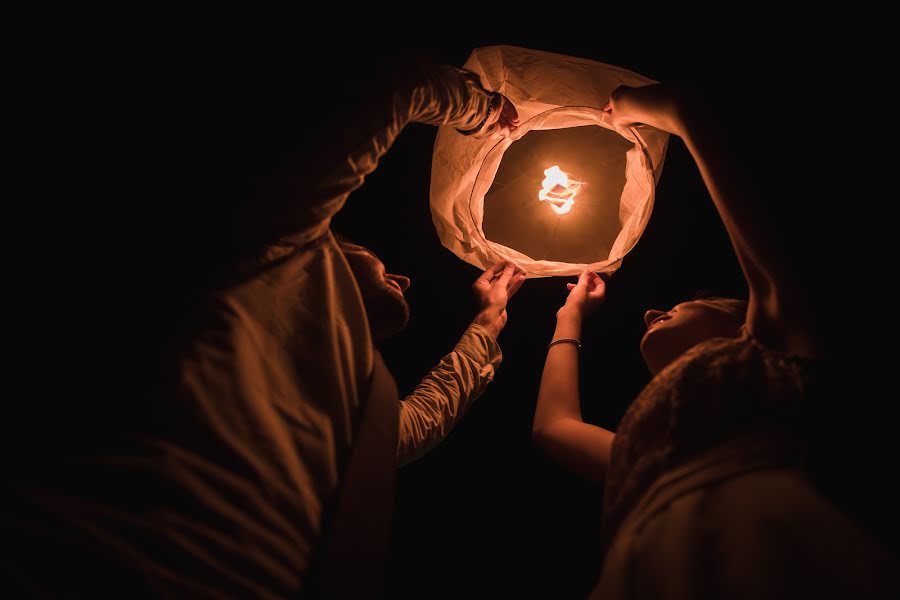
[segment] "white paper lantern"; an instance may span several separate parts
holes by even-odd
[[[450,126],[439,129],[433,155],[431,202],[433,220],[443,245],[465,261],[484,269],[502,259],[515,261],[530,277],[575,275],[587,267],[596,272],[614,272],[637,242],[650,217],[669,135],[650,127],[615,129],[603,109],[613,89],[621,85],[640,87],[654,82],[627,70],[589,60],[507,46],[477,48],[464,67],[480,76],[485,89],[500,92],[512,101],[519,113],[520,125],[509,138],[479,139],[460,135]]]

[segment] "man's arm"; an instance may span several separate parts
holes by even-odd
[[[271,239],[283,239],[299,246],[319,237],[327,231],[332,217],[340,210],[350,193],[361,186],[365,178],[377,168],[379,162],[406,125],[413,122],[449,126],[468,131],[484,123],[482,132],[498,132],[498,123],[514,110],[502,96],[486,91],[474,74],[449,66],[428,65],[407,71],[383,91],[373,89],[364,105],[348,108],[339,121],[334,123],[314,149],[302,155],[290,154],[283,156],[275,177],[274,187],[266,191],[263,200],[267,226],[273,230],[266,235]],[[322,128],[321,124],[311,122],[310,127]],[[328,94],[323,92],[323,98],[328,102]]]
[[[442,441],[459,422],[474,401],[484,392],[502,361],[502,354],[495,337],[479,324],[472,323],[463,335],[452,352],[446,355],[401,403],[398,451],[398,464],[404,465],[422,456]]]
[[[496,340],[507,320],[506,307],[508,300],[521,287],[526,275],[511,263],[501,262],[484,272],[473,286],[481,307],[479,313],[453,350],[425,377],[412,394],[401,402],[398,450],[398,462],[402,465],[420,457],[442,441],[457,424],[476,398],[483,393],[503,358]]]

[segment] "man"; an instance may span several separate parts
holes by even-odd
[[[472,286],[478,301],[479,312],[456,346],[400,404],[398,462],[402,465],[420,457],[440,442],[460,420],[474,400],[482,394],[503,358],[496,340],[507,320],[506,307],[508,300],[518,291],[525,279],[524,272],[511,263],[500,262],[484,272]],[[409,309],[403,294],[410,284],[409,278],[386,272],[383,264],[368,248],[342,241],[341,247],[360,287],[374,342],[386,339],[404,329],[409,317]]]
[[[64,412],[48,411],[54,428],[66,437],[47,436],[46,419],[36,410],[19,423],[34,467],[10,475],[10,510],[4,516],[5,565],[13,586],[41,595],[218,596],[290,597],[315,591],[334,597],[372,595],[386,547],[398,445],[399,405],[396,388],[374,347],[357,281],[329,228],[332,218],[410,121],[452,126],[467,134],[490,135],[516,126],[515,110],[502,96],[485,91],[475,76],[451,67],[417,69],[382,94],[365,87],[365,102],[354,109],[342,104],[347,98],[308,73],[284,95],[235,74],[243,63],[253,76],[257,66],[247,61],[228,63],[221,94],[206,91],[190,106],[183,81],[170,82],[180,119],[158,154],[178,181],[155,196],[179,211],[174,218],[145,221],[131,244],[135,290],[158,290],[117,329],[154,337],[157,324],[169,325],[170,288],[163,277],[182,285],[196,310],[179,320],[178,336],[168,336],[159,366],[151,364],[152,379],[130,378],[101,400],[90,394]],[[113,361],[144,365],[120,348],[88,371],[107,381]],[[505,321],[500,287],[490,305],[496,320]],[[329,105],[339,105],[338,119],[320,124]],[[207,259],[227,257],[229,263],[212,265]],[[292,82],[280,72],[269,81]],[[182,244],[196,251],[191,257],[180,251]]]

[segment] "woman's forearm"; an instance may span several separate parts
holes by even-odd
[[[800,354],[815,354],[815,340],[806,318],[807,312],[806,298],[795,282],[790,260],[773,227],[774,216],[771,203],[757,196],[744,165],[738,164],[734,156],[733,140],[722,134],[720,124],[710,117],[702,102],[687,97],[679,111],[681,135],[697,165],[733,245],[750,290],[750,302],[747,319],[752,332],[773,345]],[[765,174],[753,174],[759,178]]]
[[[579,388],[579,348],[576,344],[562,343],[549,347],[541,383],[533,427],[533,436],[537,444],[554,460],[587,481],[598,484],[602,483],[608,469],[615,434],[608,430],[583,422],[580,405]],[[568,338],[581,340],[581,318],[559,315],[553,339]]]
[[[562,343],[549,347],[540,386],[533,428],[536,433],[546,428],[555,420],[566,418],[582,420],[579,396],[579,349],[576,344]],[[581,340],[581,316],[564,315],[558,316],[553,339],[569,338]]]
[[[609,110],[617,128],[644,124],[659,128],[682,138],[695,161],[726,229],[748,283],[750,294],[747,322],[752,332],[772,345],[797,354],[815,354],[815,340],[807,318],[807,300],[796,284],[790,261],[773,225],[776,215],[771,206],[751,185],[751,178],[765,177],[766,173],[749,173],[746,166],[737,159],[737,150],[743,139],[733,133],[734,127],[727,119],[739,119],[740,115],[722,118],[719,109],[696,94],[662,85],[653,85],[640,88],[618,88],[611,96]],[[774,188],[766,194],[777,195],[780,190]]]
[[[577,284],[567,284],[570,291],[565,304],[557,313],[557,323],[553,340],[569,340],[549,346],[539,392],[533,427],[533,439],[549,456],[584,479],[596,483],[602,482],[608,469],[615,434],[605,429],[583,422],[579,393],[579,353],[583,316],[597,307],[605,298],[605,282],[596,274],[586,270],[581,273]]]

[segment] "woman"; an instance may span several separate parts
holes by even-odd
[[[604,598],[851,597],[892,597],[898,590],[890,559],[844,516],[814,492],[799,469],[800,451],[794,432],[821,346],[809,322],[801,291],[785,266],[759,204],[736,176],[718,128],[704,121],[708,112],[691,99],[663,86],[616,89],[606,109],[617,128],[646,124],[681,137],[696,162],[732,242],[750,290],[749,301],[712,299],[683,302],[666,312],[649,310],[640,350],[654,377],[630,407],[615,433],[582,421],[578,388],[578,353],[583,319],[603,301],[606,285],[595,273],[583,272],[557,315],[557,327],[547,355],[534,422],[534,439],[548,454],[584,478],[604,484],[604,527],[608,550],[595,594]]]

